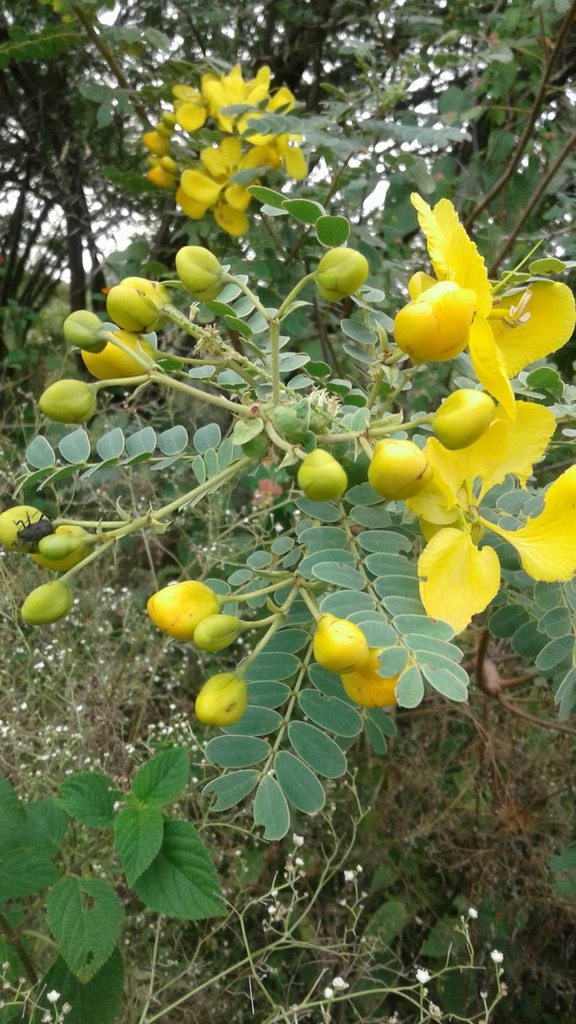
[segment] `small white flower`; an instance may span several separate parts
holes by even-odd
[[[332,982],[332,986],[335,991],[344,991],[349,988],[349,984],[340,976],[336,976]]]
[[[503,953],[495,949],[491,951],[490,955],[492,960],[495,964],[499,964],[503,962],[504,957]]]
[[[47,1000],[51,1003],[56,1003],[60,997],[60,993],[56,990],[52,990],[46,994]]]
[[[355,874],[354,870],[345,870],[344,873],[344,881],[347,882],[352,882],[355,878]]]
[[[294,861],[295,865],[299,867],[303,867],[305,862],[304,861],[301,857],[296,857]]]
[[[334,990],[330,987],[326,987],[324,990],[324,998],[329,1000],[333,998],[334,994]]]
[[[276,907],[274,906],[268,906],[267,911],[270,916],[271,916],[275,915],[276,911]]]
[[[71,1004],[67,1003],[64,1003],[61,1009],[63,1014],[66,1015],[70,1012],[71,1012],[72,1008]]]
[[[428,1009],[429,1015],[433,1018],[441,1018],[442,1014],[440,1007],[430,1001]]]
[[[430,973],[426,969],[422,968],[417,968],[416,973],[416,977],[419,983],[423,985],[430,981],[431,977]]]
[[[470,907],[468,910],[468,917],[472,919],[477,919],[478,917],[478,911],[475,907]]]
[[[295,847],[299,848],[303,846],[304,844],[304,837],[297,834],[293,834],[292,839]]]

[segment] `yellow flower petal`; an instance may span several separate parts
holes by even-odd
[[[573,332],[576,319],[575,300],[572,292],[564,283],[536,282],[529,286],[531,296],[523,312],[530,315],[528,321],[511,328],[500,318],[491,323],[496,343],[502,354],[508,378],[516,376],[523,368],[557,350],[569,340]],[[498,312],[517,307],[522,298],[521,294],[507,297],[496,307]],[[508,318],[514,321],[514,313]]]
[[[201,172],[196,170],[189,169],[184,171],[181,177],[181,186],[186,195],[200,204],[207,208],[217,202],[221,191],[221,185],[214,181],[209,177]]]
[[[457,453],[448,451],[434,438],[429,438],[424,449],[425,454],[432,471],[432,479],[423,490],[406,502],[411,512],[431,523],[446,525],[454,522],[461,515],[457,508],[458,492],[463,480],[463,471],[456,457]]]
[[[576,571],[576,466],[571,466],[546,490],[544,510],[537,516],[529,520],[527,525],[517,531],[508,531],[484,521],[485,526],[511,543],[519,552],[524,570],[535,579],[545,581],[568,581]]]
[[[498,592],[500,579],[500,565],[494,548],[486,547],[479,552],[468,534],[452,528],[441,530],[432,538],[420,557],[418,565],[420,580],[420,595],[427,613],[431,617],[441,619],[451,624],[457,633],[462,631],[469,623],[473,615],[484,610]]]
[[[468,447],[453,453],[462,468],[463,476],[471,488],[475,477],[483,479],[479,499],[509,474],[516,476],[524,489],[536,462],[542,458],[554,433],[556,425],[555,416],[549,408],[522,401],[515,401],[516,417],[511,422],[501,408],[497,410],[493,421],[481,438]]]
[[[221,178],[228,179],[238,168],[242,160],[242,147],[239,139],[233,136],[226,138],[218,147],[208,147],[201,151],[200,158],[210,175],[214,178]]]
[[[226,189],[224,195],[226,201],[234,210],[242,212],[246,210],[251,200],[251,196],[247,191],[245,185],[233,184]]]
[[[490,394],[502,405],[509,417],[513,420],[515,413],[514,395],[511,387],[502,355],[496,344],[491,325],[485,317],[477,315],[472,324],[469,337],[469,350],[474,369],[479,381]]]
[[[485,316],[490,312],[492,305],[491,291],[484,260],[480,255],[476,246],[469,237],[459,219],[453,204],[446,199],[440,200],[433,209],[415,192],[410,198],[418,213],[418,220],[427,240],[428,251],[439,280],[449,280],[476,293],[478,312]]]
[[[245,213],[235,210],[227,203],[221,203],[214,209],[214,216],[219,226],[225,231],[231,235],[236,236],[246,233],[249,228],[249,221]]]
[[[300,181],[305,179],[308,172],[306,159],[300,148],[296,145],[292,145],[287,148],[285,159],[285,165],[287,174],[295,180]]]
[[[206,108],[200,96],[199,101],[189,102],[179,105],[176,111],[176,118],[177,122],[185,131],[190,132],[196,131],[205,124],[207,115]]]
[[[275,168],[280,166],[281,159],[276,148],[272,145],[265,146],[253,146],[242,160],[242,169],[248,168],[267,167]]]
[[[176,203],[190,219],[200,219],[206,214],[207,208],[203,203],[200,203],[186,195],[183,189],[179,187],[176,193]]]
[[[295,105],[295,98],[292,92],[286,87],[281,87],[270,100],[267,106],[267,110],[271,111],[275,111],[281,108],[285,108],[283,112],[291,111]]]

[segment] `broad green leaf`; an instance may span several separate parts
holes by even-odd
[[[246,671],[246,681],[251,682],[280,681],[291,678],[300,668],[300,661],[295,655],[279,652],[270,653],[266,650],[257,656]]]
[[[188,443],[188,433],[185,427],[178,424],[160,433],[157,440],[158,446],[160,450],[164,455],[169,456],[177,455],[184,451]]]
[[[222,811],[234,806],[243,800],[255,787],[260,778],[260,774],[257,770],[247,769],[224,775],[208,783],[202,790],[202,795],[206,797],[215,794],[217,798],[211,808],[215,811]]]
[[[570,658],[573,655],[575,646],[575,637],[571,634],[554,640],[549,643],[541,650],[536,659],[536,666],[541,672],[546,673],[562,663],[566,658]]]
[[[384,736],[374,723],[369,719],[367,719],[365,725],[365,733],[368,741],[376,753],[383,757],[387,752],[387,742]]]
[[[7,830],[4,822],[4,827],[0,839],[0,905],[6,901],[28,896],[39,892],[56,882],[60,873],[50,858],[54,852],[53,844],[48,844],[45,838],[29,824],[15,824]]]
[[[17,827],[23,825],[25,821],[25,809],[12,785],[4,777],[0,776],[0,819],[4,828],[13,826]]]
[[[336,562],[322,561],[313,566],[312,575],[316,578],[342,588],[355,591],[362,590],[366,587],[367,581],[361,572],[342,562]],[[347,552],[337,552],[341,555]]]
[[[528,611],[519,605],[505,605],[494,612],[490,618],[489,623],[489,629],[491,634],[496,638],[505,639],[509,638],[523,625],[528,621]]]
[[[560,684],[555,694],[555,703],[559,705],[559,717],[562,722],[568,718],[576,700],[576,668],[572,668],[566,675]]]
[[[306,545],[311,553],[331,549],[346,549],[348,542],[348,538],[344,530],[337,527],[324,526],[320,527],[316,526],[305,530],[299,534],[299,538],[300,542]]]
[[[315,689],[306,689],[299,694],[299,702],[302,712],[317,725],[329,731],[342,736],[356,736],[362,729],[362,720],[359,714],[347,703],[335,697],[327,697]]]
[[[367,530],[359,534],[358,541],[361,547],[368,552],[380,552],[396,554],[403,551],[406,552],[411,550],[412,542],[406,537],[401,534],[388,530]]]
[[[55,464],[56,458],[54,450],[47,440],[42,436],[38,436],[26,447],[26,459],[28,463],[36,469],[42,470],[47,469]]]
[[[537,625],[538,630],[544,633],[551,639],[559,639],[569,634],[571,629],[571,616],[568,608],[564,606],[552,609],[545,614]]]
[[[309,633],[304,630],[289,628],[285,628],[279,630],[270,640],[265,647],[268,653],[276,652],[287,653],[293,653],[301,649],[309,643],[311,638]]]
[[[391,520],[390,514],[383,508],[372,505],[366,506],[356,506],[350,510],[350,519],[354,522],[362,526],[373,529],[387,528],[390,524]]]
[[[208,743],[205,749],[205,755],[208,761],[218,764],[222,767],[235,768],[241,768],[260,763],[268,756],[271,750],[269,743],[256,737],[232,736],[221,735],[216,737]]]
[[[59,803],[68,814],[90,827],[105,828],[111,825],[114,817],[114,804],[120,795],[114,782],[109,776],[94,772],[79,772],[68,777],[60,784],[59,795]]]
[[[69,818],[56,799],[49,797],[35,801],[31,801],[25,805],[25,816],[28,827],[53,848],[49,851],[52,855],[58,852],[69,824]],[[3,824],[5,820],[2,816]]]
[[[203,454],[211,448],[216,449],[221,439],[221,431],[218,423],[209,423],[195,431],[192,440],[194,447],[199,454]]]
[[[319,218],[325,214],[324,208],[318,203],[314,201],[303,199],[284,199],[282,206],[287,212],[297,220],[306,224],[315,224]]]
[[[339,676],[330,672],[317,664],[313,664],[309,667],[308,674],[310,679],[315,687],[323,694],[328,697],[334,697],[355,707],[354,703],[348,698],[346,694]]]
[[[248,704],[268,708],[275,708],[281,706],[290,697],[291,689],[287,684],[274,682],[256,682],[248,684]]]
[[[110,957],[116,945],[123,913],[122,908],[111,885],[103,879],[81,879],[68,877],[61,879],[52,889],[47,898],[47,914],[50,928],[58,944],[59,952],[75,975],[84,983],[90,980]]]
[[[395,598],[407,598],[418,601],[420,604],[418,579],[413,576],[400,576],[392,575],[388,577],[380,577],[377,579],[379,596],[384,599]]]
[[[514,652],[526,658],[536,659],[540,652],[547,644],[547,637],[537,631],[534,621],[529,621],[516,630],[511,639],[511,645]]]
[[[315,222],[315,226],[317,237],[320,243],[329,247],[337,247],[343,245],[348,239],[350,232],[350,225],[348,219],[342,216],[319,216]]]
[[[421,673],[417,666],[411,665],[401,674],[396,687],[396,694],[398,705],[402,707],[412,708],[418,706],[422,701],[424,694],[424,685]]]
[[[247,420],[243,418],[236,421],[232,435],[232,439],[235,444],[240,446],[245,444],[260,434],[264,428],[264,423],[261,418],[256,417],[253,419]]]
[[[455,645],[446,641],[439,640],[433,637],[414,634],[404,634],[403,639],[403,643],[411,650],[418,654],[420,652],[431,652],[451,659],[456,662],[460,662],[463,657],[462,651]]]
[[[346,494],[346,501],[353,505],[364,506],[368,506],[382,503],[382,497],[376,493],[368,482],[364,482],[349,489]]]
[[[220,890],[217,876],[209,856],[193,826],[189,822],[176,820],[164,822],[164,837],[160,852],[148,868],[140,877],[134,887],[138,896],[150,909],[170,917],[187,920],[197,920],[224,915],[225,907],[220,897]]]
[[[157,755],[139,769],[133,781],[132,788],[132,794],[138,799],[148,804],[161,806],[174,801],[180,796],[188,784],[190,770],[188,753],[185,748],[181,747],[166,750]]]
[[[437,619],[432,619],[422,615],[405,614],[394,617],[393,624],[398,631],[400,635],[415,633],[428,636],[435,637],[439,639],[448,641],[452,639],[454,635],[454,630],[449,624]]]
[[[58,444],[58,448],[62,457],[69,463],[75,465],[86,462],[89,458],[91,449],[90,442],[88,435],[83,428],[78,428],[71,433],[63,437]]]
[[[358,611],[346,617],[362,629],[368,643],[369,647],[379,647],[383,648],[392,646],[396,644],[398,640],[398,636],[395,630],[388,623],[381,613],[370,611]]]
[[[375,553],[367,556],[364,562],[367,569],[377,577],[374,585],[377,592],[382,584],[382,578],[384,578],[384,591],[388,586],[388,579],[392,576],[400,576],[417,578],[417,568],[416,564],[403,555],[391,553]]]
[[[379,730],[384,735],[388,737],[394,737],[398,733],[394,722],[387,712],[380,708],[370,708],[366,710],[366,718],[372,722]]]
[[[159,808],[148,806],[127,806],[119,811],[114,822],[115,843],[128,886],[133,887],[135,882],[150,864],[159,851],[163,840],[163,818]]]
[[[282,721],[282,716],[277,712],[266,707],[258,706],[249,706],[240,721],[234,725],[222,729],[223,733],[227,735],[261,736],[276,731],[279,727]]]
[[[563,603],[562,594],[562,588],[560,584],[556,583],[550,583],[539,581],[535,584],[534,593],[534,598],[539,607],[546,610],[559,606]]]
[[[420,656],[419,667],[427,681],[439,692],[449,699],[459,702],[465,702],[468,697],[468,678],[465,672],[451,660],[427,653]]]
[[[277,780],[283,792],[292,805],[306,814],[313,814],[321,810],[325,802],[325,793],[323,787],[316,776],[307,765],[288,751],[281,750],[276,755],[274,765]]]
[[[115,428],[102,436],[97,442],[96,447],[97,452],[100,458],[105,461],[109,459],[116,459],[124,452],[125,440],[123,431],[119,428]]]
[[[286,197],[280,193],[265,187],[257,185],[249,185],[247,191],[261,202],[273,207],[280,209],[282,210]]]
[[[303,558],[299,567],[299,573],[308,579],[312,579],[314,575],[314,570],[317,565],[327,563],[333,563],[342,566],[348,566],[353,571],[356,561],[352,552],[345,550],[328,548],[328,549],[312,553]]]
[[[271,841],[276,841],[282,839],[288,831],[290,823],[290,814],[286,798],[276,779],[268,775],[262,778],[259,784],[254,801],[254,820],[256,825],[264,826],[264,838]]]
[[[47,999],[47,993],[56,990],[59,994],[58,1009],[66,1003],[71,1007],[65,1018],[67,1024],[112,1024],[116,1021],[123,994],[123,967],[121,955],[117,947],[101,969],[86,984],[82,984],[73,972],[68,968],[64,959],[60,958],[52,965],[42,980],[41,991],[38,1002],[39,1008],[38,1016],[34,1018],[36,1024],[41,1021],[43,1012],[54,1014],[54,1006]]]
[[[340,518],[340,513],[337,507],[329,502],[323,502],[313,501],[310,499],[302,497],[297,499],[295,503],[298,508],[306,515],[322,522],[337,522]]]
[[[367,593],[353,593],[343,591],[329,594],[320,601],[320,609],[323,614],[329,613],[341,618],[349,618],[353,621],[357,621],[353,617],[356,612],[365,611],[375,611],[375,601],[374,597]]]
[[[553,273],[560,273],[565,269],[566,265],[563,261],[555,257],[545,257],[534,260],[529,264],[528,269],[530,274],[539,275]]]
[[[129,456],[140,456],[152,453],[156,446],[156,433],[152,427],[145,427],[126,438],[126,450]]]
[[[292,721],[288,727],[288,733],[291,744],[298,755],[317,773],[329,778],[337,778],[344,774],[347,768],[347,762],[345,756],[337,744],[318,728],[307,723]]]
[[[408,651],[403,647],[397,646],[393,646],[384,649],[380,654],[379,659],[380,667],[377,674],[386,678],[391,678],[404,671],[409,659]]]

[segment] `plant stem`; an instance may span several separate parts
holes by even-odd
[[[36,986],[38,978],[34,965],[22,945],[19,938],[15,934],[10,925],[3,915],[0,915],[0,931],[5,937],[7,941],[15,950],[22,964],[31,983]]]
[[[249,408],[233,402],[219,395],[213,395],[196,388],[181,381],[176,380],[166,375],[159,372],[154,372],[150,374],[150,380],[162,386],[185,393],[201,401],[215,405],[232,413],[232,414],[252,418],[253,414]]]
[[[276,407],[280,402],[281,396],[280,363],[279,334],[280,326],[280,320],[275,318],[269,321],[269,328],[271,352],[271,367],[272,377],[273,403]]]
[[[308,274],[298,282],[282,303],[278,311],[277,317],[280,322],[286,314],[289,307],[299,293],[307,284],[316,279],[316,271]]]
[[[233,275],[229,274],[224,274],[223,281],[234,284],[243,291],[246,296],[252,301],[255,307],[261,314],[268,323],[271,319],[271,315],[248,285]]]

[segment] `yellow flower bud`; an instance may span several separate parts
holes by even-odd
[[[30,593],[24,602],[21,609],[21,618],[30,625],[42,625],[52,623],[66,616],[69,612],[73,603],[73,594],[71,589],[59,580],[39,586]]]
[[[369,654],[369,648],[363,632],[356,624],[343,619],[339,619],[332,615],[326,614],[321,617],[317,624],[313,646],[315,659],[320,665],[328,670],[338,674],[345,672],[349,672],[361,667],[367,661]]]
[[[58,381],[51,385],[44,391],[39,400],[39,405],[41,412],[53,421],[67,424],[84,422],[89,419],[95,414],[97,405],[96,396],[91,386],[83,381],[72,379]]]
[[[146,178],[159,188],[172,188],[175,183],[175,175],[167,172],[162,166],[156,166],[147,171]]]
[[[215,675],[208,679],[198,694],[195,705],[195,713],[199,720],[205,724],[225,727],[233,725],[240,721],[245,714],[248,698],[247,683],[241,678],[230,672]]]
[[[330,302],[336,302],[350,295],[359,289],[365,281],[369,272],[369,265],[367,260],[360,252],[347,248],[339,247],[330,250],[324,254],[319,263],[316,274],[316,280],[321,296]]]
[[[229,646],[240,634],[242,626],[239,619],[232,615],[217,614],[209,616],[201,621],[195,629],[193,639],[197,648],[204,651],[217,652]]]
[[[39,541],[38,546],[39,553],[31,555],[32,560],[43,567],[58,572],[65,572],[82,561],[90,549],[92,542],[82,527],[71,525],[58,525],[52,535],[46,537]]]
[[[172,133],[174,129],[177,122],[175,114],[172,112],[167,111],[162,113],[161,120],[162,124],[166,130]]]
[[[382,649],[378,648],[370,648],[367,662],[361,668],[349,673],[341,674],[341,680],[345,691],[349,697],[359,705],[365,707],[388,707],[397,703],[395,691],[399,676],[387,678],[378,675],[379,659]]]
[[[155,126],[155,132],[163,139],[168,140],[172,135],[174,131],[174,127],[164,121],[164,116]]]
[[[169,152],[170,146],[169,139],[165,136],[161,135],[158,131],[145,132],[142,138],[145,146],[150,152],[158,156],[164,156]]]
[[[344,494],[348,486],[348,481],[346,472],[333,456],[324,450],[316,449],[305,457],[299,468],[297,478],[298,484],[309,499],[316,501],[328,500],[338,498]]]
[[[432,472],[425,454],[417,445],[408,440],[396,440],[387,438],[378,442],[374,449],[374,455],[368,471],[368,479],[374,490],[388,500],[402,500],[413,496],[420,492],[430,480]]]
[[[408,354],[414,363],[426,361],[445,361],[455,357],[466,347],[476,306],[476,294],[471,290],[462,288],[453,282],[442,281],[423,291],[397,314],[394,325],[394,334],[396,343],[400,349]]]
[[[37,508],[27,505],[19,505],[8,509],[0,514],[0,544],[9,549],[24,552],[34,549],[42,538],[53,532],[53,528],[49,519]]]
[[[64,337],[68,343],[86,351],[99,352],[103,350],[106,345],[105,335],[106,331],[97,315],[87,310],[79,310],[70,314],[65,320],[63,326]]]
[[[492,422],[496,408],[494,401],[488,394],[470,389],[460,389],[448,396],[434,415],[432,422],[432,427],[436,436],[444,447],[450,450],[457,450],[468,447],[483,435]]]
[[[120,284],[111,288],[106,301],[107,311],[112,321],[122,329],[132,332],[138,332],[152,330],[161,324],[163,319],[160,312],[162,305],[170,300],[167,290],[161,285],[143,278],[133,277],[127,277]]]
[[[170,175],[175,175],[178,170],[178,166],[175,160],[168,156],[164,156],[160,161],[160,167]]]
[[[210,301],[216,298],[222,289],[224,272],[217,258],[206,248],[199,246],[185,246],[178,251],[175,259],[178,276],[188,291],[197,299],[201,301]]]
[[[213,591],[203,583],[196,581],[183,581],[183,582],[165,587],[150,597],[147,603],[148,614],[154,623],[167,634],[181,640],[192,640],[197,626],[202,620],[219,612],[219,603]]]
[[[134,358],[109,341],[101,353],[81,352],[82,359],[89,372],[98,379],[103,380],[136,376],[145,372],[144,367]],[[130,332],[121,330],[109,332],[120,341],[127,348],[136,354],[141,353],[153,359],[155,355],[155,351],[149,342]]]

